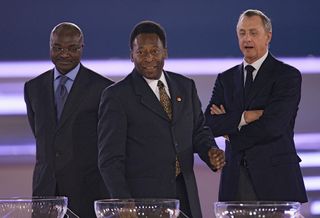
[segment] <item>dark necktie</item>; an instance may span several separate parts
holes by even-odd
[[[164,86],[163,82],[159,80],[157,85],[159,89],[160,101],[160,103],[164,110],[168,116],[171,121],[172,119],[172,106],[170,98],[167,93]],[[176,175],[177,176],[179,175],[181,171],[179,162],[176,156]]]
[[[60,78],[60,80],[57,88],[55,94],[56,101],[57,117],[58,122],[59,120],[64,106],[68,93],[68,91],[65,85],[66,81],[67,83],[68,77],[63,75],[62,75],[58,77]]]
[[[255,69],[252,65],[248,65],[245,67],[246,73],[247,71],[246,76],[245,86],[245,90],[244,94],[245,98],[247,98],[251,88],[253,81],[253,74],[252,74]]]

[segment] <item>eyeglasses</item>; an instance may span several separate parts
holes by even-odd
[[[74,54],[81,50],[81,48],[84,46],[74,46],[66,48],[61,47],[57,46],[51,46],[52,51],[56,53],[61,53],[63,52],[70,53]]]

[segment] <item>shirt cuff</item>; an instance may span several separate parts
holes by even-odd
[[[243,112],[241,116],[241,118],[240,122],[238,126],[239,131],[240,130],[242,126],[247,125],[246,120],[245,122],[244,113],[246,112]]]

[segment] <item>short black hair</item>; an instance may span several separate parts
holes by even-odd
[[[166,41],[166,34],[164,28],[159,24],[153,21],[144,20],[146,21],[142,21],[137,24],[136,24],[131,33],[130,38],[130,47],[131,51],[133,48],[133,42],[138,35],[140,34],[149,33],[153,33],[157,35],[162,43],[164,48],[168,47],[167,46]]]

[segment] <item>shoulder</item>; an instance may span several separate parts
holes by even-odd
[[[130,74],[123,79],[119,81],[114,83],[108,87],[104,90],[104,95],[117,96],[121,95],[124,93],[131,93],[133,92],[132,77],[131,79],[132,75]]]
[[[297,77],[301,77],[301,73],[298,69],[293,66],[286,63],[276,58],[270,54],[268,58],[270,58],[270,64],[274,66],[274,70],[276,71],[276,75],[290,76]]]
[[[169,71],[165,71],[165,73],[169,78],[170,79],[174,80],[175,82],[188,83],[186,84],[191,83],[189,84],[194,83],[193,79],[190,78],[185,76],[184,75]]]
[[[217,77],[221,79],[227,79],[231,78],[229,79],[234,78],[232,77],[236,74],[239,74],[241,71],[242,64],[238,64],[240,65],[236,65],[220,73],[219,73]]]
[[[36,77],[33,78],[25,82],[25,85],[28,86],[37,85],[37,86],[44,82],[48,81],[49,80],[50,80],[53,75],[53,69],[51,69],[47,71],[43,73],[42,73]]]
[[[82,65],[81,66],[80,71],[82,71],[86,73],[89,77],[97,82],[100,82],[109,86],[110,85],[114,83],[113,81],[106,77],[101,74],[98,73]]]
[[[236,65],[222,72],[221,74],[226,75],[233,74],[235,72],[239,72],[241,70],[241,66],[243,65],[239,64],[237,65]]]

